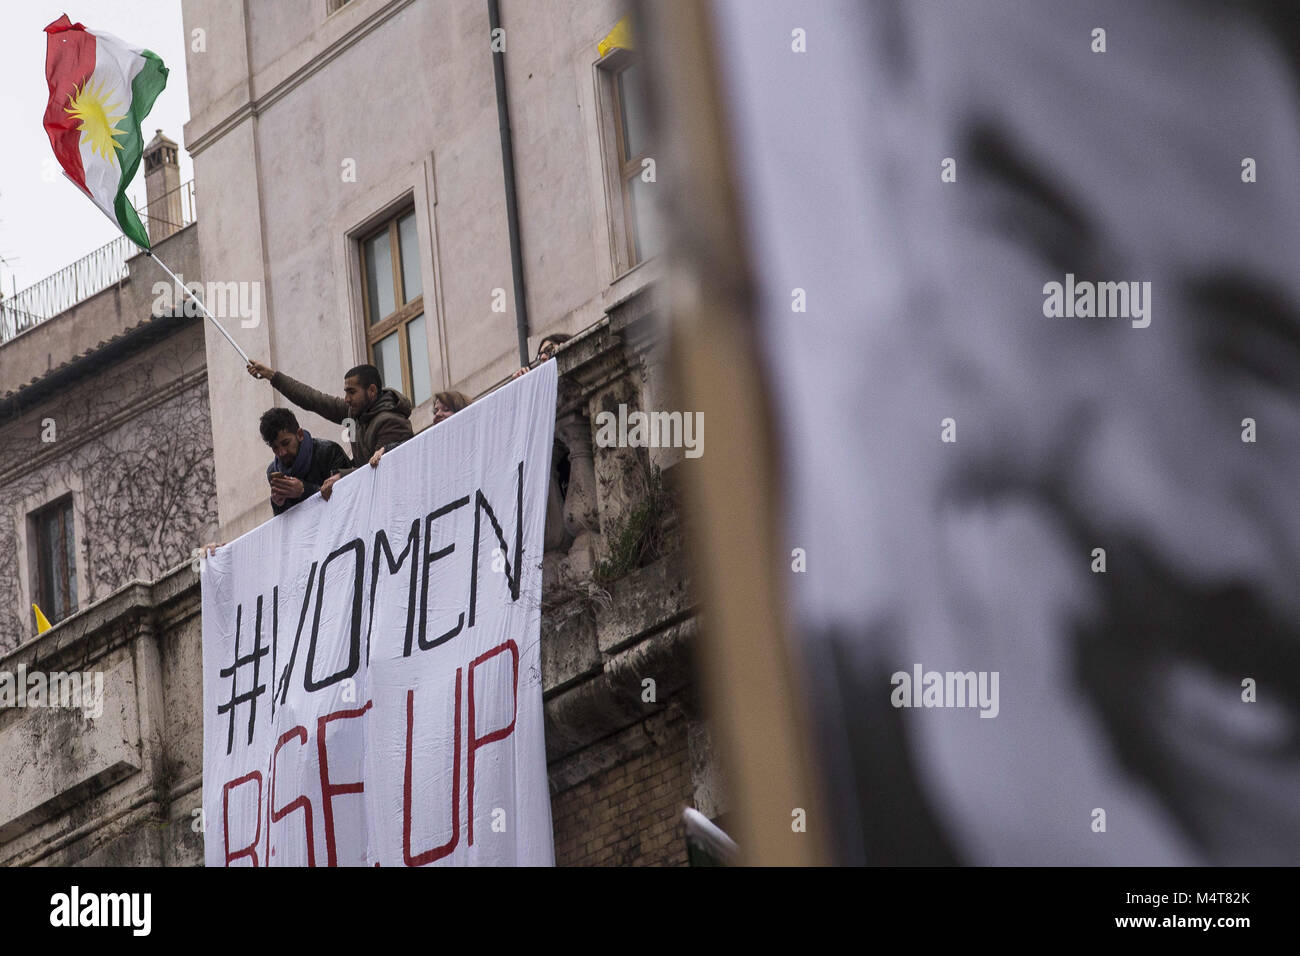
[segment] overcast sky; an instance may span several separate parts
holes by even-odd
[[[65,13],[91,30],[108,31],[132,46],[145,47],[160,55],[170,71],[168,83],[141,127],[146,144],[159,129],[182,146],[179,158],[182,183],[193,177],[191,161],[184,150],[183,125],[189,118],[185,65],[185,47],[180,0],[6,0],[0,4],[0,119],[4,129],[0,160],[0,280],[5,295],[33,284],[121,235],[91,201],[61,175],[42,122],[49,95],[44,73],[46,42],[44,28]],[[128,193],[138,207],[144,200],[143,162]],[[52,182],[43,178],[45,160],[52,164]]]

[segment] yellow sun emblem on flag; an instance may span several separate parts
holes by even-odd
[[[74,92],[65,111],[80,122],[78,129],[82,134],[81,144],[89,144],[93,153],[97,152],[112,163],[116,163],[116,150],[119,145],[114,137],[126,135],[124,131],[118,130],[115,125],[125,118],[125,113],[115,112],[121,107],[115,102],[109,104],[103,82],[96,84],[88,80],[80,89]]]

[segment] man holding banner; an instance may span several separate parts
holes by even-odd
[[[368,461],[375,466],[379,454],[390,450],[414,435],[409,419],[412,409],[410,400],[395,389],[384,388],[378,369],[372,365],[359,365],[345,372],[343,399],[329,396],[259,362],[250,361],[246,369],[252,377],[268,380],[275,388],[300,407],[314,412],[335,423],[353,422],[349,435],[353,450],[352,467],[358,467]],[[334,481],[350,472],[351,468],[340,471],[321,485],[321,497],[328,501]]]
[[[203,574],[204,804],[207,865],[298,865],[417,866],[431,864],[552,865],[554,858],[543,729],[540,647],[540,569],[557,381],[550,363],[392,451],[391,464],[338,485],[327,515],[312,498],[222,548],[207,560]]]

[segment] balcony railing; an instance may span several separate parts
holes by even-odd
[[[125,236],[120,236],[71,264],[10,297],[0,299],[0,345],[105,289],[121,282],[129,276],[128,259],[138,253],[138,247]],[[190,180],[149,204],[136,209],[154,241],[192,223],[196,217],[194,182]]]

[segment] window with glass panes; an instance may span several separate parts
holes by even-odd
[[[72,498],[68,496],[36,512],[32,517],[32,526],[36,537],[37,571],[37,602],[50,623],[56,623],[77,610],[77,591],[75,571],[75,537]]]
[[[422,284],[415,212],[408,211],[394,217],[361,242],[362,278],[367,347],[370,363],[378,368],[385,385],[399,389],[418,406],[432,397],[428,355],[428,327],[423,307]]]
[[[653,194],[658,183],[643,181],[644,161],[651,156],[643,87],[644,67],[634,58],[625,56],[613,75],[611,87],[612,112],[617,146],[618,170],[629,267],[652,257],[659,252],[661,231]]]

